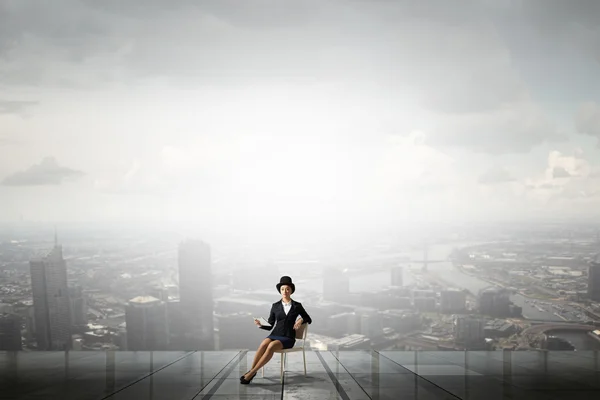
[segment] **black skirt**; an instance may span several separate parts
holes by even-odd
[[[277,340],[281,341],[282,344],[284,349],[288,349],[293,347],[295,343],[295,339],[283,336],[270,335],[266,338],[268,338],[272,340]]]

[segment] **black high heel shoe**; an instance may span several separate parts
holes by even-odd
[[[240,383],[243,384],[249,384],[254,378],[257,374],[257,372],[255,372],[253,376],[248,380],[247,380],[243,377],[246,375],[241,376],[240,379]]]

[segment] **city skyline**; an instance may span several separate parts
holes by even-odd
[[[36,255],[46,241],[25,239],[40,232],[33,230],[21,240],[0,239],[0,278],[3,295],[0,299],[0,314],[5,315],[0,328],[6,346],[15,346],[15,320],[20,322],[24,350],[50,348],[43,342],[48,333],[60,330],[39,316],[45,303],[65,298],[62,315],[56,305],[46,308],[55,321],[71,317],[71,350],[118,350],[139,351],[224,350],[251,347],[262,339],[251,322],[251,316],[261,316],[276,297],[272,284],[281,276],[294,276],[300,300],[319,323],[311,327],[310,347],[322,349],[431,349],[462,350],[537,349],[584,350],[600,348],[591,330],[600,325],[600,305],[595,298],[598,249],[598,229],[588,224],[536,226],[528,230],[504,225],[431,233],[425,241],[413,237],[412,241],[386,234],[377,240],[365,236],[361,241],[299,248],[298,244],[270,250],[260,250],[243,243],[216,246],[215,254],[206,240],[180,239],[163,231],[128,232],[120,230],[99,237],[97,231],[83,229],[70,239],[65,258],[55,235],[54,248],[41,260]],[[49,267],[68,290],[61,298],[57,279],[43,286]],[[547,340],[542,335],[556,329],[563,331]]]

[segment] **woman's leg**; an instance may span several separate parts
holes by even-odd
[[[265,352],[272,341],[272,339],[266,338],[265,338],[261,343],[258,348],[255,355],[251,368],[254,368]]]
[[[245,379],[249,379],[263,367],[272,357],[275,351],[283,349],[283,345],[281,341],[277,340],[273,340],[267,347],[262,356],[256,365],[245,375]]]

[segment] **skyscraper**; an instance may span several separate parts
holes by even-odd
[[[87,304],[86,297],[82,290],[82,287],[78,285],[73,285],[68,288],[69,292],[69,296],[71,311],[71,321],[73,328],[78,329],[82,328],[88,323],[87,314]]]
[[[482,348],[485,338],[484,332],[485,322],[484,320],[476,317],[460,315],[454,319],[454,330],[455,342],[461,345],[466,349],[477,349]]]
[[[441,312],[458,312],[466,310],[466,294],[464,291],[456,289],[448,289],[440,291],[440,306]]]
[[[62,248],[55,239],[54,248],[44,257],[30,261],[30,267],[37,346],[38,350],[65,350],[70,348],[71,340],[71,329],[70,306],[68,290],[66,264],[62,252]]]
[[[22,350],[21,333],[21,317],[12,313],[0,313],[0,351],[15,351]]]
[[[600,301],[600,255],[599,253],[591,263],[590,261],[588,272],[588,296],[591,300],[596,301]]]
[[[179,247],[179,281],[180,305],[185,326],[184,331],[185,350],[214,350],[213,306],[212,285],[211,256],[209,244],[199,240],[188,240],[181,243]]]
[[[126,317],[127,349],[130,351],[143,351],[168,350],[169,333],[167,321],[167,307],[165,302],[151,296],[140,296],[131,299],[126,307]]]

